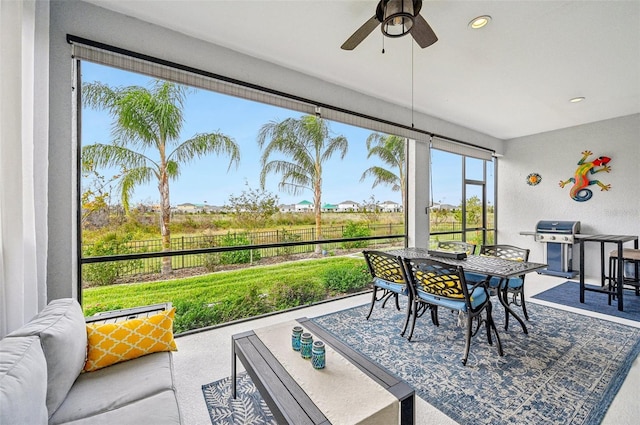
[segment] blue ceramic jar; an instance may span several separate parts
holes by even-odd
[[[310,359],[312,354],[312,348],[313,340],[312,335],[308,332],[304,332],[301,336],[301,347],[300,349],[301,357],[305,359]]]
[[[294,351],[300,351],[301,347],[301,336],[303,332],[303,328],[300,326],[294,326],[292,330],[292,347]]]
[[[312,366],[316,369],[323,369],[326,364],[326,359],[325,344],[321,341],[314,341],[312,345]]]

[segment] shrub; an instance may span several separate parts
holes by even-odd
[[[260,260],[260,254],[259,250],[239,250],[237,251],[220,252],[220,264],[244,264]],[[220,241],[220,246],[244,246],[252,244],[247,234],[248,233],[237,233],[231,234],[229,231]]]
[[[87,264],[82,266],[82,270],[83,282],[100,286],[109,285],[114,284],[118,276],[118,264],[115,262],[107,262],[109,263]]]
[[[298,281],[294,282],[281,282],[271,287],[270,296],[271,301],[277,310],[281,310],[312,303],[324,299],[326,295],[326,291],[322,282],[307,282]]]
[[[296,242],[301,240],[301,235],[293,233],[283,228],[283,229],[279,231],[279,242]],[[296,247],[292,246],[288,246],[284,247],[277,248],[278,255],[289,256],[294,253]]]
[[[101,286],[113,284],[119,276],[132,273],[142,266],[142,260],[128,260],[124,261],[107,262],[92,264],[87,264],[82,267],[82,273],[83,281],[89,283]],[[132,249],[126,243],[132,240],[132,235],[119,236],[117,233],[109,233],[91,245],[84,248],[83,257],[104,256],[131,253]]]
[[[315,226],[315,216],[313,213],[305,212],[296,212],[294,213],[289,212],[285,213],[277,213],[272,217],[272,221],[275,226]]]
[[[196,301],[186,300],[178,300],[172,303],[176,309],[176,313],[174,321],[174,333],[180,333],[188,330],[201,328],[220,323],[220,312],[216,309],[216,305],[210,305],[197,300]]]
[[[350,222],[345,225],[342,235],[343,238],[362,237],[371,236],[371,231],[367,224]],[[341,245],[343,249],[363,248],[368,246],[368,241],[351,241],[349,242],[342,242]]]
[[[232,216],[225,216],[227,215],[223,213],[219,213],[214,216],[216,217],[212,219],[211,224],[212,228],[217,229],[229,229],[233,227],[233,221],[231,217]]]
[[[225,309],[224,314],[224,321],[230,321],[264,314],[272,311],[272,307],[268,301],[267,295],[261,292],[256,285],[250,285],[242,295],[230,299],[229,302],[224,304]]]
[[[261,294],[256,286],[250,286],[243,295],[233,297],[210,304],[201,300],[178,300],[172,303],[176,309],[176,315],[174,321],[174,333],[180,333],[188,330],[201,328],[244,318],[252,317],[272,311],[271,305],[268,302],[265,295]]]
[[[270,218],[279,211],[278,205],[279,201],[278,196],[264,189],[254,189],[249,187],[248,183],[245,183],[246,189],[238,196],[231,194],[229,198],[229,204],[225,205],[225,209],[229,211],[234,218],[238,227],[246,229],[253,229],[265,227]]]
[[[160,258],[150,258],[152,259],[147,259],[145,262],[145,267],[147,272],[150,273],[160,273],[162,269],[162,259]]]
[[[121,233],[125,233],[132,236],[132,240],[143,240],[145,239],[154,238],[158,231],[159,226],[158,223],[158,217],[152,214],[153,215],[142,214],[136,211],[132,211],[128,217],[124,216],[126,221],[119,226],[119,230]]]
[[[212,253],[210,254],[203,254],[202,257],[202,264],[205,269],[210,272],[212,272],[216,271],[219,264],[220,264],[220,260],[219,255],[218,253]]]
[[[328,290],[344,293],[355,292],[364,289],[370,281],[370,276],[367,267],[364,265],[352,266],[335,266],[326,270],[324,277],[324,284]]]

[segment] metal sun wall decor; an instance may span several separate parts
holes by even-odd
[[[607,191],[611,189],[611,184],[604,184],[597,180],[589,180],[590,175],[603,171],[609,173],[611,168],[608,164],[612,159],[605,156],[601,156],[592,161],[588,162],[586,160],[593,152],[586,150],[582,152],[583,157],[578,162],[578,167],[575,172],[574,176],[565,181],[560,180],[559,185],[562,188],[570,182],[574,183],[570,190],[570,196],[574,201],[583,202],[589,200],[593,195],[592,191],[587,187],[596,184],[601,187],[601,191]]]
[[[540,183],[542,178],[541,178],[540,174],[536,173],[532,173],[528,175],[526,179],[527,184],[531,186],[535,186],[539,184]]]

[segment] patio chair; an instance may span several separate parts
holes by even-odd
[[[487,284],[491,295],[501,295],[504,302],[508,305],[515,305],[521,307],[526,321],[530,321],[526,307],[524,292],[524,284],[525,274],[518,277],[507,279],[507,283],[498,277],[492,277]],[[530,250],[517,247],[510,245],[482,245],[480,249],[479,255],[499,258],[516,261],[528,261]],[[466,273],[465,276],[468,281],[477,282],[475,281],[486,280],[487,276],[474,273]],[[509,320],[509,311],[505,308],[505,330],[508,330]],[[497,293],[502,290],[502,294]]]
[[[475,251],[476,245],[470,243],[459,241],[439,241],[437,247],[438,250],[451,251],[460,252],[464,252],[468,255],[473,255]]]
[[[373,287],[372,299],[369,311],[366,317],[367,321],[371,315],[376,302],[382,301],[382,308],[384,308],[388,300],[393,297],[397,310],[400,310],[398,295],[410,296],[402,268],[403,268],[400,258],[381,251],[371,251],[365,250],[363,253],[372,278],[371,283]],[[404,324],[401,335],[404,336],[408,324],[411,305],[410,299],[407,303],[407,307]]]
[[[484,281],[477,282],[472,285],[467,284],[462,267],[449,265],[432,259],[416,259],[404,258],[404,270],[412,295],[411,325],[408,339],[411,340],[415,327],[416,320],[420,315],[420,309],[425,306],[440,307],[464,313],[466,318],[465,345],[462,363],[466,365],[470,349],[471,340],[478,332],[484,323],[489,344],[493,346],[492,331],[495,335],[499,353],[503,357],[502,346],[492,316],[492,305],[487,287]]]

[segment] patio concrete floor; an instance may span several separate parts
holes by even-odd
[[[356,306],[369,303],[371,295],[366,294],[274,315],[267,317],[229,325],[212,330],[177,337],[178,351],[174,353],[175,371],[179,402],[185,425],[207,425],[211,424],[202,393],[201,386],[231,375],[231,336],[237,333],[305,316],[314,317]],[[606,415],[602,423],[606,425],[630,425],[640,423],[640,405],[636,396],[640,388],[640,356],[634,362],[631,370]],[[416,396],[416,424],[421,425],[444,425],[457,423]],[[527,277],[526,291],[527,298],[561,283],[567,279],[531,273]],[[632,326],[640,327],[640,323],[567,308],[570,311],[574,311],[612,320]],[[243,366],[238,362],[239,371]],[[546,304],[542,300],[537,303]]]

